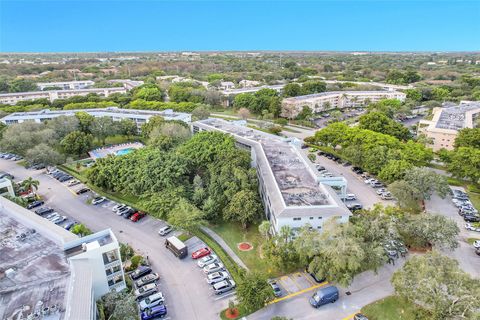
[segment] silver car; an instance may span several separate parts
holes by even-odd
[[[141,311],[143,311],[148,308],[151,308],[160,304],[163,304],[165,300],[163,295],[162,292],[158,292],[149,296],[140,302],[139,304]]]
[[[212,273],[207,276],[206,280],[208,284],[213,285],[221,281],[225,280],[230,279],[230,277],[228,273],[224,271],[220,272],[216,272]]]
[[[209,274],[220,271],[224,271],[225,269],[223,264],[221,263],[216,262],[208,265],[203,268],[203,272],[206,274]]]

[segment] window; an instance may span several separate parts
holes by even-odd
[[[298,217],[297,218],[293,218],[294,221],[299,221],[302,219]]]
[[[110,263],[119,259],[116,250],[114,250],[107,252],[103,253],[103,256],[104,264],[106,264]]]
[[[313,217],[308,218],[311,220],[312,220],[315,218]]]
[[[320,217],[319,215],[318,219],[322,219],[321,215]]]

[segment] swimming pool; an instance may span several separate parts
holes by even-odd
[[[126,149],[122,149],[115,152],[116,155],[125,155],[130,153],[134,151],[136,149],[134,148],[124,148]]]

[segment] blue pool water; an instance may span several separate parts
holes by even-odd
[[[134,151],[136,149],[134,148],[125,148],[127,149],[122,149],[115,152],[116,155],[125,155]]]

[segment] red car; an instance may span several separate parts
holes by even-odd
[[[130,218],[131,221],[136,222],[140,220],[141,219],[146,216],[146,213],[142,211],[138,211],[134,213]]]
[[[211,250],[207,247],[200,249],[192,253],[191,255],[193,259],[198,259],[206,256],[211,254]]]

